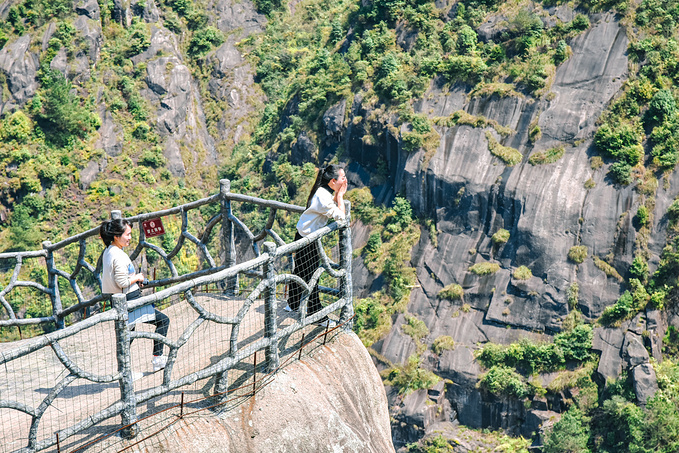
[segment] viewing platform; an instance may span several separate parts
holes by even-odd
[[[130,255],[134,262],[148,265],[150,256],[165,267],[160,278],[150,280],[141,298],[128,303],[123,295],[114,295],[110,300],[99,293],[101,262],[93,263],[103,249],[96,228],[53,244],[43,243],[43,251],[0,253],[0,260],[15,262],[11,282],[0,289],[0,300],[6,311],[0,327],[40,326],[51,332],[36,337],[0,345],[0,452],[71,451],[134,451],[152,440],[153,435],[195,411],[227,411],[255,395],[279,369],[352,326],[353,311],[351,285],[351,232],[347,221],[328,225],[307,238],[287,244],[273,228],[279,211],[301,213],[302,207],[230,193],[228,180],[222,180],[220,194],[167,210],[127,218],[139,229],[137,246]],[[127,323],[128,311],[152,303],[171,319],[166,338],[154,333],[152,325],[140,323],[132,331]],[[318,247],[322,263],[309,285],[291,273],[295,252],[309,243]],[[27,293],[51,300],[51,315],[23,320],[11,308]],[[156,238],[146,238],[142,223],[150,219],[163,219],[169,225],[182,224],[170,251]],[[232,203],[247,203],[262,211],[268,222],[256,235],[234,214]],[[154,373],[151,363],[153,338],[163,341],[169,359],[166,368]],[[286,311],[288,285],[294,281],[305,289],[299,311]],[[309,291],[318,283],[324,307],[320,312],[306,316]],[[47,270],[47,283],[25,279],[25,268],[42,266]],[[180,275],[181,259],[193,254],[199,256],[200,267]],[[217,205],[219,212],[208,219],[196,214],[201,207]],[[321,326],[316,323],[328,314],[336,326]]]

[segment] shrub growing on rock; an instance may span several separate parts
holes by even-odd
[[[509,240],[510,236],[510,234],[508,230],[504,229],[500,229],[492,236],[492,240],[496,245],[500,245],[505,243]]]
[[[513,278],[517,280],[528,280],[533,277],[532,272],[528,267],[522,265],[515,270],[513,274]]]
[[[585,246],[574,246],[570,248],[568,254],[568,258],[572,261],[577,264],[581,264],[587,258],[588,252],[588,248]]]
[[[501,145],[495,138],[490,131],[486,131],[486,136],[488,143],[489,151],[494,155],[502,160],[508,166],[513,166],[521,162],[523,156],[517,149]]]
[[[624,281],[622,277],[616,269],[605,261],[596,256],[593,256],[593,260],[596,267],[603,271],[608,277],[614,278],[620,282]]]
[[[469,271],[477,275],[487,275],[492,274],[498,271],[500,267],[498,263],[486,262],[478,263],[470,267]]]
[[[442,379],[429,370],[420,368],[420,359],[417,354],[413,354],[408,359],[408,363],[403,366],[397,366],[381,372],[385,384],[393,386],[398,389],[398,394],[407,394],[415,390],[430,388],[437,384]]]
[[[517,373],[511,368],[504,366],[493,366],[490,370],[482,375],[478,383],[478,387],[494,395],[499,395],[512,396],[518,398],[522,398],[528,395],[528,388],[521,375]]]
[[[443,299],[456,300],[462,299],[463,295],[464,295],[464,291],[461,285],[453,283],[445,287],[438,293],[438,297]]]
[[[407,323],[402,325],[402,329],[404,333],[410,336],[417,342],[418,342],[423,338],[429,335],[429,330],[424,322],[414,316],[410,316],[406,315]]]
[[[544,152],[540,151],[533,154],[529,159],[529,163],[534,166],[537,165],[554,163],[563,157],[565,150],[563,146],[551,148]]]
[[[445,335],[446,336],[441,336],[435,339],[431,347],[434,352],[438,355],[445,351],[454,349],[454,341],[452,337]]]

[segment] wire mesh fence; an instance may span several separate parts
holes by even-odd
[[[161,272],[157,271],[141,298],[128,302],[124,295],[114,295],[109,299],[96,290],[100,282],[98,256],[103,249],[92,229],[30,255],[0,254],[0,263],[11,262],[12,276],[5,280],[0,296],[26,300],[31,296],[45,305],[37,318],[26,318],[8,302],[2,304],[9,307],[0,326],[6,336],[11,330],[44,328],[44,336],[0,344],[0,452],[53,450],[58,451],[120,451],[138,444],[158,430],[164,430],[185,413],[212,408],[228,410],[254,394],[278,368],[294,359],[313,343],[326,340],[334,331],[331,324],[317,325],[328,316],[347,329],[353,316],[350,273],[351,259],[350,231],[346,223],[329,225],[302,240],[287,243],[272,229],[278,209],[301,213],[300,207],[228,193],[228,182],[222,182],[221,194],[185,206],[131,218],[140,223],[149,218],[173,215],[181,220],[180,234],[163,244],[161,239],[146,239],[143,230],[131,258],[149,275],[158,263],[166,265]],[[230,204],[234,200],[270,210],[261,232],[254,234],[234,215]],[[154,325],[141,322],[129,325],[129,311],[151,304],[170,320],[167,332],[157,333]],[[205,222],[200,236],[188,227],[191,210],[217,203],[219,211]],[[27,259],[43,260],[46,271],[40,275],[21,269]],[[161,346],[168,363],[163,367],[153,362],[154,342]],[[239,260],[238,252],[248,248],[251,260]],[[187,251],[186,244],[194,244],[193,260]]]

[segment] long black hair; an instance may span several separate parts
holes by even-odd
[[[309,207],[312,199],[319,187],[327,186],[329,182],[333,179],[338,179],[340,176],[340,170],[344,170],[341,166],[336,164],[330,164],[318,172],[317,177],[311,190],[309,196],[307,200],[306,207]]]
[[[111,244],[116,236],[122,236],[125,232],[127,226],[131,226],[131,222],[125,219],[119,218],[121,219],[116,219],[105,221],[101,224],[100,229],[100,236],[102,240],[107,247]]]

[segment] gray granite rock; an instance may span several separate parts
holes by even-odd
[[[641,405],[645,405],[650,398],[653,397],[658,388],[657,380],[655,372],[651,364],[649,363],[644,363],[633,368],[632,375],[634,389],[637,399]]]
[[[81,189],[87,190],[91,184],[96,178],[97,175],[100,171],[99,164],[95,161],[90,161],[85,168],[80,171],[79,177],[80,181],[79,182]]]
[[[649,354],[643,344],[643,340],[640,336],[628,331],[625,335],[625,340],[623,346],[623,356],[628,368],[632,368],[642,364],[648,362],[649,358]]]
[[[346,100],[344,99],[328,108],[324,114],[322,119],[325,129],[326,136],[336,136],[341,133],[344,128],[344,120],[346,109]]]
[[[95,20],[100,20],[100,8],[98,2],[95,0],[80,0],[76,2],[75,9],[76,13],[81,16],[85,16],[90,19]]]
[[[0,113],[13,110],[24,105],[35,93],[38,87],[38,83],[36,79],[36,74],[39,67],[39,60],[38,55],[30,50],[31,35],[24,35],[15,41],[7,44],[0,50],[0,70],[5,76],[10,94],[10,98],[0,100]]]
[[[299,134],[297,139],[292,146],[290,158],[291,163],[297,165],[302,165],[307,162],[313,162],[318,153],[318,150],[316,146],[304,131]]]
[[[99,129],[99,138],[95,146],[104,150],[106,154],[112,157],[120,155],[122,151],[123,131],[121,127],[114,122],[113,117],[109,110],[100,111],[100,117],[102,120],[102,124]]]
[[[595,328],[593,334],[592,349],[601,352],[601,354],[597,371],[602,377],[605,382],[608,379],[616,379],[622,371],[622,358],[621,353],[624,340],[624,336],[621,330],[608,328]]]

